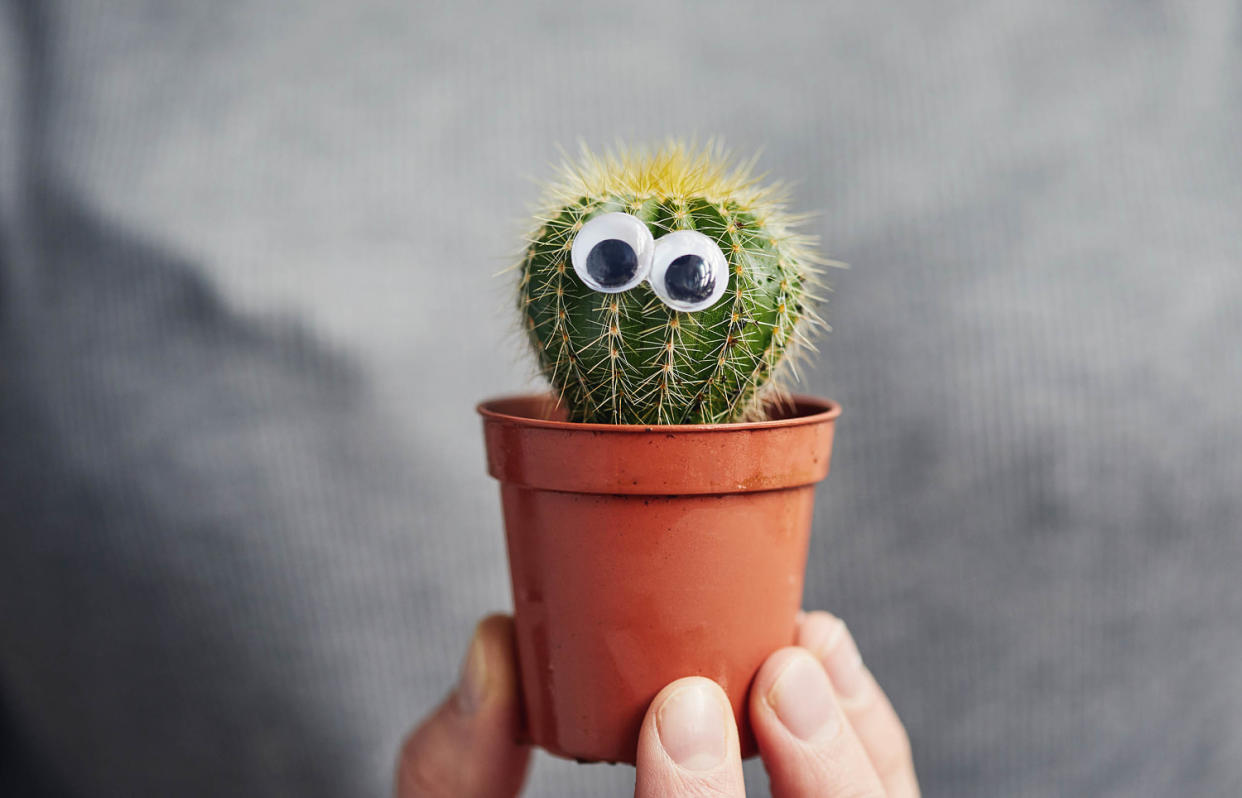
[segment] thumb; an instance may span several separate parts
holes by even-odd
[[[512,798],[520,791],[529,761],[529,747],[515,743],[520,723],[512,622],[508,616],[497,615],[486,618],[478,624],[463,664],[459,684],[443,703],[411,733],[402,747],[397,769],[396,798]]]
[[[731,706],[724,692],[714,681],[701,677],[689,677],[673,682],[658,694],[649,708],[640,731],[637,754],[636,798],[688,798],[702,796],[717,798],[744,798],[744,786],[738,734]]]

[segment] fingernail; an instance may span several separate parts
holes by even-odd
[[[839,696],[846,699],[856,697],[862,694],[867,684],[867,673],[855,642],[847,628],[842,623],[839,633],[823,655],[824,665]]]
[[[799,651],[793,655],[775,680],[766,697],[781,722],[798,738],[808,740],[828,729],[834,729],[839,722],[833,700],[828,676],[818,661],[805,651]]]
[[[473,714],[482,704],[486,693],[487,665],[484,647],[477,630],[462,665],[455,698],[458,711],[464,714]]]
[[[677,690],[664,701],[657,714],[657,729],[660,742],[673,761],[681,767],[693,771],[711,770],[722,762],[726,753],[726,732],[727,722],[721,700],[714,690],[707,685],[698,682],[688,684]]]

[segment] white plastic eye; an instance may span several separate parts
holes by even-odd
[[[650,280],[653,290],[666,305],[676,310],[689,312],[703,310],[715,304],[726,291],[728,280],[728,263],[720,248],[711,238],[697,231],[681,230],[664,235],[656,241]]]
[[[650,272],[653,248],[653,237],[645,223],[630,214],[611,212],[590,219],[575,236],[571,251],[571,258],[575,272],[584,283],[594,290],[606,293],[618,293],[631,289],[643,281]]]

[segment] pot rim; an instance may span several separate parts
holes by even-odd
[[[592,423],[554,420],[506,412],[507,406],[528,402],[534,398],[542,398],[553,407],[559,406],[559,398],[550,393],[510,394],[486,399],[476,405],[476,412],[486,420],[523,426],[557,430],[603,433],[638,434],[657,432],[703,432],[759,430],[817,424],[835,420],[842,412],[841,405],[832,400],[801,394],[790,395],[782,404],[791,404],[796,414],[789,417],[759,421],[706,424],[661,424],[651,425]]]

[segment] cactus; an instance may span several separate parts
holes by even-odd
[[[774,401],[784,396],[784,378],[795,374],[796,357],[811,348],[809,333],[822,324],[812,307],[821,261],[809,238],[794,231],[798,220],[786,213],[783,188],[761,185],[750,162],[740,163],[712,143],[700,148],[674,142],[653,150],[596,155],[584,149],[578,161],[566,162],[546,193],[546,204],[520,264],[519,310],[541,369],[575,421],[640,425],[732,422],[765,418]]]

